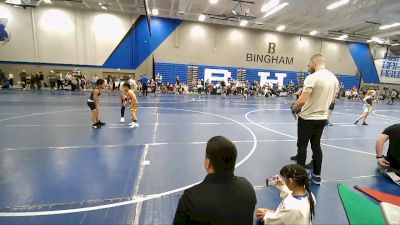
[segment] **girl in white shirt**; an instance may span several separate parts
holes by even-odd
[[[281,169],[280,174],[283,179],[278,176],[276,177],[277,181],[276,186],[280,191],[280,196],[283,200],[275,211],[263,208],[257,209],[256,215],[259,220],[265,224],[287,224],[310,225],[312,220],[315,215],[314,209],[315,205],[315,199],[310,190],[310,182],[305,168],[297,164],[294,164],[285,166]]]
[[[362,118],[363,120],[362,126],[363,125],[369,125],[365,122],[370,112],[371,114],[372,110],[372,104],[374,97],[376,94],[377,93],[373,90],[369,90],[367,93],[367,94],[363,100],[365,104],[364,103],[363,110],[363,114],[354,122],[355,126]]]

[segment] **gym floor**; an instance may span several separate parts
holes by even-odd
[[[253,184],[257,194],[257,207],[276,208],[280,202],[278,189],[265,187],[265,179],[278,173],[283,165],[294,163],[288,159],[296,153],[297,125],[288,108],[294,100],[290,98],[270,98],[254,97],[244,100],[237,96],[228,96],[226,100],[218,96],[207,96],[203,97],[170,95],[141,97],[138,113],[140,127],[133,129],[119,123],[120,99],[118,95],[101,94],[100,118],[108,125],[96,130],[90,127],[90,112],[86,104],[88,93],[54,92],[26,92],[0,90],[0,225],[27,224],[171,224],[180,195],[184,189],[202,180],[206,175],[203,164],[207,139],[220,134],[235,142],[238,150],[236,175],[245,177]],[[337,190],[337,184],[342,183],[349,187],[359,185],[392,194],[400,195],[400,188],[386,178],[377,174],[374,147],[377,136],[388,126],[400,121],[400,103],[388,106],[384,103],[374,104],[374,113],[368,119],[369,126],[352,125],[362,111],[362,101],[338,100],[332,117],[333,127],[326,127],[322,140],[324,156],[322,176],[323,184],[312,187],[317,200],[315,224],[348,224]],[[128,108],[126,119],[130,120]],[[310,150],[307,158],[311,158]]]

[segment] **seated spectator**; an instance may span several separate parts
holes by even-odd
[[[283,199],[276,211],[263,208],[257,209],[256,215],[259,220],[265,224],[312,224],[311,222],[314,216],[314,211],[315,199],[310,190],[310,182],[305,168],[297,164],[294,164],[285,166],[281,169],[280,174],[282,176],[283,180],[278,176],[276,178],[276,186],[280,191],[281,198]]]
[[[384,169],[390,167],[394,169],[396,174],[400,175],[399,170],[400,172],[400,124],[394,124],[394,125],[387,127],[379,136],[376,142],[376,157],[378,162],[379,169]],[[389,145],[387,153],[387,156],[383,156],[383,149],[384,145],[389,139]]]
[[[235,176],[234,171],[237,154],[236,146],[229,140],[221,136],[217,136],[210,139],[207,144],[204,165],[208,174],[205,178],[203,182],[193,187],[186,190],[180,199],[176,212],[173,224],[202,224],[223,225],[234,224],[238,225],[245,224],[253,224],[253,217],[256,201],[256,197],[255,192],[251,184],[244,178]]]

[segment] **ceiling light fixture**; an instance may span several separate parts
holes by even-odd
[[[339,0],[341,1],[337,1],[331,4],[326,7],[327,10],[332,10],[344,5],[349,3],[349,0]]]
[[[269,11],[262,17],[265,18],[272,15],[273,14],[279,11],[289,5],[289,2],[284,2],[282,3]]]
[[[380,26],[379,29],[381,30],[390,29],[391,28],[400,26],[400,23],[392,23],[394,24]]]
[[[215,4],[218,3],[219,0],[209,0],[210,5],[211,4]]]
[[[349,36],[345,34],[340,36],[339,35],[339,39],[347,39],[348,37]]]
[[[278,26],[276,29],[277,31],[281,31],[285,30],[286,26],[282,25]]]
[[[52,3],[51,0],[43,0],[43,2],[47,4],[51,4]]]
[[[261,11],[262,12],[266,12],[274,8],[279,5],[279,0],[270,0],[270,1],[262,6]]]
[[[394,44],[390,45],[392,46],[399,46],[400,44],[400,43],[396,43]]]
[[[374,41],[370,39],[365,42],[370,43]]]
[[[101,9],[106,10],[108,9],[104,6],[101,6]]]
[[[159,13],[158,9],[154,8],[155,9],[152,9],[151,13],[152,15],[157,16]]]
[[[312,31],[309,33],[311,36],[317,35],[315,34],[318,34],[318,31],[314,31],[316,30]]]
[[[198,20],[202,22],[203,21],[205,21],[206,17],[204,14],[201,14],[198,19]]]
[[[240,26],[243,26],[241,27],[247,26],[248,22],[247,20],[243,20],[240,22]]]

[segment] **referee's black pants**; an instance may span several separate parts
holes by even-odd
[[[308,142],[310,141],[313,154],[312,156],[313,168],[313,173],[320,176],[321,172],[322,161],[323,155],[320,143],[321,137],[327,120],[305,120],[299,117],[298,120],[298,133],[297,146],[298,150],[297,157],[297,164],[305,166],[307,155],[307,150]]]

